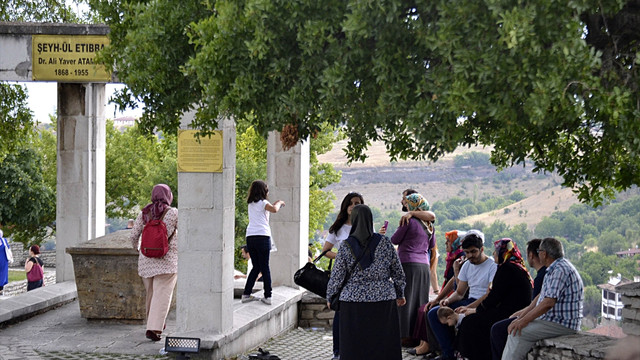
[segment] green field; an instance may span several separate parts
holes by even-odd
[[[19,271],[9,270],[9,278],[8,280],[9,282],[16,281],[26,280],[26,273],[23,271]]]

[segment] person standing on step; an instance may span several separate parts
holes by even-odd
[[[285,202],[281,200],[277,200],[272,204],[267,200],[269,191],[266,183],[261,180],[254,180],[250,186],[247,200],[248,206],[248,213],[249,223],[246,230],[246,242],[252,264],[252,268],[248,275],[246,283],[241,300],[242,303],[258,300],[270,306],[272,302],[272,284],[269,265],[269,258],[273,242],[271,238],[271,231],[269,223],[269,214],[278,212],[281,208],[285,206]],[[258,276],[258,274],[262,274],[264,289],[264,298],[257,298],[251,295],[254,286]]]

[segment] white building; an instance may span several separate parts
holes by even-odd
[[[601,316],[603,320],[607,319],[609,320],[618,321],[622,321],[622,309],[624,305],[622,302],[621,295],[614,290],[616,286],[634,282],[634,281],[624,278],[618,272],[617,276],[611,276],[607,284],[601,284],[597,286],[602,290],[602,303]],[[636,277],[635,281],[640,281],[640,277]]]

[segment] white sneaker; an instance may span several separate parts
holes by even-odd
[[[264,298],[260,298],[260,301],[265,304],[269,305],[273,304],[272,303],[270,296],[269,298],[266,298],[262,297]]]
[[[259,300],[258,298],[253,296],[254,295],[242,295],[241,299],[241,303],[246,303],[254,301],[258,301]]]

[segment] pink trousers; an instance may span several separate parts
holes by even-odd
[[[158,275],[148,278],[142,278],[146,291],[146,305],[147,325],[145,329],[162,332],[168,312],[170,308],[173,292],[177,278],[177,273],[172,274],[164,274]]]

